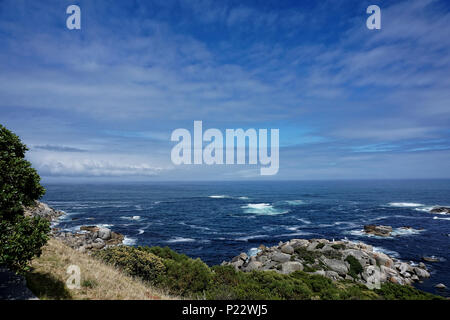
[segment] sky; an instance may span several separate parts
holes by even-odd
[[[450,2],[437,0],[379,1],[258,1],[172,0],[87,1],[60,0],[0,0],[0,123],[16,133],[29,148],[27,158],[45,181],[141,181],[164,180],[302,180],[450,178]],[[275,176],[260,176],[260,165],[173,165],[170,155],[175,143],[170,140],[171,133],[178,128],[193,130],[194,120],[202,120],[204,128],[232,129],[237,128],[278,128],[280,133],[279,170]],[[73,3],[81,8],[81,30],[66,29],[66,8]],[[373,3],[381,7],[381,30],[370,30],[366,27],[367,7]]]

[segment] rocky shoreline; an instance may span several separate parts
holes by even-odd
[[[256,255],[249,257],[246,253],[242,253],[228,262],[223,262],[222,265],[231,265],[237,270],[248,272],[255,270],[270,270],[284,274],[288,274],[300,270],[310,274],[318,274],[334,280],[349,280],[364,284],[370,288],[386,282],[390,282],[402,285],[409,285],[431,276],[423,262],[416,265],[393,258],[383,253],[374,251],[372,246],[360,242],[342,241],[330,241],[326,239],[293,239],[286,242],[280,242],[278,246],[268,247],[261,245]]]
[[[81,226],[79,232],[66,232],[62,231],[58,228],[52,228],[51,232],[51,236],[61,241],[72,248],[83,252],[102,249],[106,247],[123,244],[124,237],[122,234],[114,232],[109,229],[95,226]],[[56,210],[44,203],[36,201],[36,205],[31,207],[24,208],[25,216],[38,216],[50,221],[55,221],[61,216],[65,214],[63,211]]]
[[[310,274],[318,274],[335,281],[340,280],[348,280],[363,284],[371,288],[375,287],[380,283],[390,282],[402,285],[411,285],[431,276],[424,262],[416,264],[404,262],[380,252],[374,251],[372,246],[360,242],[342,241],[330,241],[326,239],[293,239],[286,242],[280,242],[278,246],[266,247],[261,244],[255,256],[249,256],[244,252],[229,261],[224,261],[221,265],[231,265],[237,270],[248,272],[255,270],[271,270],[283,274],[287,274],[300,270]],[[89,252],[109,247],[123,244],[124,236],[107,228],[92,226],[81,226],[79,232],[64,232],[57,228],[52,228],[51,235],[71,247],[82,252]],[[65,212],[56,210],[41,202],[37,201],[36,206],[24,209],[27,216],[39,216],[53,222],[65,213]],[[366,225],[363,230],[367,233],[382,236],[390,236],[392,228],[387,226]]]

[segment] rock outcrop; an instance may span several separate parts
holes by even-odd
[[[80,251],[85,252],[89,250],[99,250],[109,246],[112,246],[122,244],[124,237],[123,235],[118,233],[114,232],[107,228],[102,228],[95,226],[80,226],[80,232],[76,233],[54,231],[53,234],[55,238],[60,240],[72,248],[76,249]]]
[[[334,280],[349,280],[364,284],[371,288],[386,281],[403,285],[409,285],[431,276],[423,262],[416,265],[398,260],[383,253],[374,251],[372,246],[360,242],[340,241],[331,241],[324,239],[294,239],[287,242],[271,247],[260,246],[259,251],[255,256],[248,257],[244,252],[235,257],[229,262],[223,262],[222,265],[230,265],[241,271],[248,272],[255,270],[265,271],[270,270],[284,274],[288,274],[300,270],[312,274],[319,274]]]
[[[435,207],[429,211],[431,212],[429,213],[436,214],[450,214],[450,208],[448,207]]]
[[[24,215],[30,217],[34,216],[38,216],[47,220],[50,221],[56,220],[59,217],[65,213],[62,211],[56,210],[50,207],[45,203],[39,201],[35,201],[35,205],[33,206],[28,207],[24,207]]]
[[[390,236],[392,231],[392,227],[391,226],[375,225],[365,225],[364,228],[364,232],[367,232],[365,233],[375,235],[377,236],[388,237]]]
[[[109,246],[112,246],[122,244],[124,237],[122,234],[114,232],[107,228],[103,228],[95,226],[81,226],[80,231],[76,233],[60,231],[57,227],[52,229],[51,234],[53,237],[62,241],[70,247],[84,252],[90,250],[99,250]],[[50,207],[47,204],[37,201],[34,206],[24,208],[24,214],[27,216],[38,216],[48,220],[49,221],[55,221],[65,213]]]

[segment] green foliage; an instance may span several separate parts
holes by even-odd
[[[40,218],[25,218],[23,215],[23,207],[33,205],[35,200],[40,198],[44,194],[45,190],[40,184],[40,178],[36,171],[32,168],[30,163],[24,159],[27,148],[20,140],[19,137],[0,125],[0,264],[4,264],[19,271],[24,271],[27,267],[27,263],[35,256],[39,256],[41,252],[41,247],[47,242],[48,238],[47,234],[50,230],[48,222]]]
[[[1,188],[0,197],[0,219],[7,219],[12,220],[18,215],[23,214],[23,206],[30,206],[45,193],[45,189],[40,184],[40,178],[35,169],[32,168],[30,163],[24,159],[27,148],[20,140],[19,137],[1,125],[0,126],[0,184]]]
[[[181,262],[189,259],[189,257],[183,254],[180,254],[166,246],[166,247],[163,248],[158,246],[151,247],[145,246],[140,246],[139,249],[140,250],[146,251],[151,253],[163,259],[168,259],[173,260],[179,262]]]
[[[321,249],[326,245],[323,243],[318,243],[315,248],[316,249]]]
[[[178,261],[168,259],[164,259],[164,264],[167,269],[166,273],[160,277],[159,283],[172,294],[189,297],[198,297],[209,287],[212,276],[210,268],[201,260],[198,258],[196,259],[187,259],[180,262]]]
[[[346,257],[345,261],[347,261],[350,265],[349,275],[356,279],[359,274],[363,272],[363,268],[359,261],[354,257],[354,256],[350,255]]]
[[[153,284],[157,284],[159,278],[166,270],[166,269],[161,258],[149,252],[141,250],[137,248],[126,246],[118,246],[114,247],[111,247],[98,251],[95,255],[106,262],[115,266],[121,269],[126,273],[130,275],[139,277]]]
[[[161,258],[166,268],[166,272],[161,276],[159,278],[159,284],[162,286],[172,294],[191,297],[200,295],[208,286],[212,277],[212,273],[209,267],[204,262],[199,259],[192,259],[183,254],[180,254],[172,250],[168,247],[139,247],[139,250],[152,253]]]
[[[50,226],[47,220],[37,217],[32,218],[22,216],[18,216],[11,220],[0,220],[0,265],[4,264],[16,270],[21,271],[28,269],[28,262],[35,256],[40,256],[41,252],[41,248],[48,240],[48,233],[50,230]]]
[[[167,247],[163,248],[159,247],[151,247],[142,246],[137,248],[126,246],[119,246],[117,247],[111,247],[96,253],[96,256],[100,258],[106,262],[117,266],[130,275],[139,277],[144,280],[152,284],[163,288],[172,294],[189,297],[195,297],[201,294],[208,286],[212,276],[211,270],[204,262],[199,259],[192,259],[183,254],[179,254]]]
[[[315,259],[320,257],[321,255],[321,253],[320,252],[310,251],[303,247],[299,247],[295,249],[295,253],[297,254],[298,258],[309,264],[313,264],[315,263]]]
[[[436,296],[423,293],[418,290],[393,284],[383,285],[382,289],[377,291],[371,290],[364,285],[348,281],[333,281],[320,275],[311,275],[299,270],[290,274],[281,274],[274,271],[259,271],[247,272],[237,271],[231,266],[215,266],[210,268],[199,259],[192,259],[185,255],[176,252],[167,247],[141,247],[137,248],[123,246],[99,251],[97,255],[109,262],[122,267],[129,273],[145,280],[149,280],[148,274],[152,274],[151,283],[173,294],[188,298],[212,299],[217,300],[289,300],[322,299],[327,300],[346,299],[397,299],[401,297],[423,299],[431,299]],[[352,266],[354,272],[358,272],[358,267],[353,256],[347,260]],[[308,259],[312,258],[307,250],[297,250],[297,254],[301,254]],[[152,256],[150,260],[159,259],[159,264],[145,262],[147,255]],[[157,267],[156,273],[150,270]],[[142,263],[136,260],[144,259]],[[129,265],[133,266],[130,271]]]
[[[380,289],[376,289],[375,292],[381,295],[386,299],[391,300],[446,300],[442,297],[438,296],[418,290],[412,287],[408,286],[404,286],[396,284],[390,283],[383,283]]]
[[[331,245],[332,248],[338,250],[342,250],[346,249],[346,248],[345,244],[335,244]]]

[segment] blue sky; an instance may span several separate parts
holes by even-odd
[[[202,120],[204,128],[280,128],[280,171],[273,179],[335,179],[450,178],[450,4],[446,1],[198,1],[193,0],[121,1],[45,1],[1,0],[0,8],[0,123],[17,133],[30,148],[28,157],[45,181],[180,180],[222,180],[261,179],[258,166],[174,166],[170,159],[170,133],[177,128],[192,129],[194,120]],[[69,31],[65,26],[67,5],[78,4],[82,12],[82,29]],[[366,8],[375,3],[382,9],[382,30],[368,30]]]

